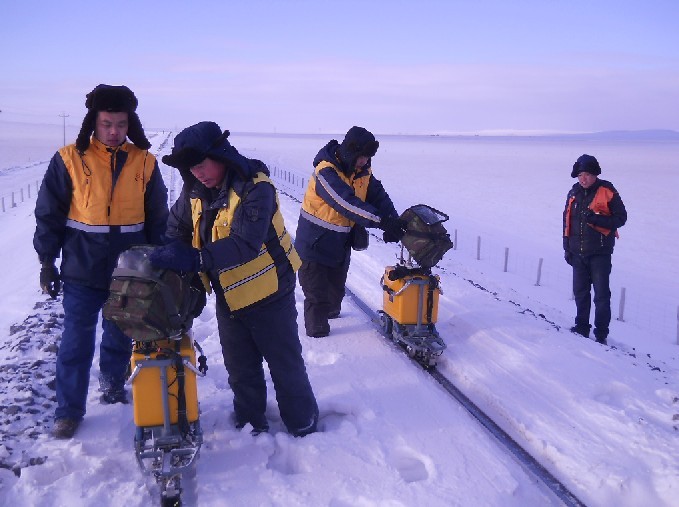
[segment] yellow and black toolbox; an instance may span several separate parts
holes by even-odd
[[[135,425],[139,427],[161,426],[167,423],[177,424],[180,411],[185,411],[188,422],[198,421],[199,413],[195,367],[196,363],[196,352],[190,337],[185,333],[180,340],[159,340],[152,342],[136,342],[132,355],[131,364],[133,375],[131,379]],[[169,415],[169,422],[164,418]]]
[[[387,314],[396,322],[403,325],[420,324],[433,324],[437,322],[440,290],[438,276],[420,272],[412,269],[408,270],[401,267],[387,266],[382,280],[383,286],[383,311]]]

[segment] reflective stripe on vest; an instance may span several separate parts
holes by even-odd
[[[278,289],[278,275],[274,261],[265,244],[263,244],[256,258],[245,263],[220,270],[219,275],[219,281],[224,293],[227,304],[232,311],[242,309],[275,293]],[[230,235],[231,226],[236,209],[240,204],[241,198],[234,190],[230,188],[228,207],[219,209],[211,231],[213,242],[226,238]],[[278,196],[276,194],[276,208],[271,222],[277,234],[277,239],[293,269],[295,273],[301,265],[301,261],[293,245],[291,237],[285,228],[283,216],[280,211]],[[201,249],[201,242],[199,232],[199,225],[202,212],[202,202],[198,199],[191,199],[192,216],[194,231],[192,245],[197,248]],[[263,182],[272,183],[263,173],[258,173],[252,180],[255,184]],[[201,274],[204,284],[207,279],[206,274]]]
[[[364,202],[367,198],[368,186],[371,170],[368,168],[368,175],[355,178],[355,173],[349,178],[335,166],[327,161],[323,161],[317,165],[306,191],[301,208],[302,216],[315,224],[330,230],[341,232],[349,232],[354,223],[331,207],[325,200],[320,197],[316,191],[316,186],[321,185],[336,201],[340,205],[344,207],[351,213],[362,216],[369,220],[379,223],[381,218],[361,208],[352,205],[340,197],[336,192],[319,174],[322,169],[329,167],[336,171],[339,177],[348,185],[353,188],[355,195]]]
[[[115,226],[101,225],[103,226],[85,224],[71,219],[67,219],[66,226],[71,228],[90,233],[109,233],[112,228],[118,230],[122,233],[132,233],[144,231],[144,223],[121,226]]]

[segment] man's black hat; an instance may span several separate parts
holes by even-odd
[[[94,88],[91,92],[86,95],[86,106],[88,110],[104,111],[111,112],[126,112],[130,113],[135,112],[138,105],[138,101],[135,95],[128,87],[123,85],[119,86],[100,84]]]
[[[590,155],[584,154],[579,157],[573,166],[571,177],[575,178],[582,172],[586,172],[595,175],[601,175],[601,169],[599,164],[596,158]]]
[[[181,171],[187,171],[207,158],[224,163],[227,167],[237,170],[243,174],[247,172],[248,164],[246,158],[239,154],[235,147],[229,143],[228,138],[230,134],[229,130],[222,130],[216,122],[204,121],[186,128],[176,135],[171,153],[162,157],[162,162]]]
[[[76,148],[82,153],[89,147],[91,134],[95,131],[97,113],[101,111],[112,112],[124,112],[128,114],[128,132],[127,136],[138,148],[147,150],[152,146],[146,137],[139,118],[136,112],[138,101],[133,92],[126,86],[122,85],[118,86],[103,84],[99,84],[90,92],[86,96],[85,104],[88,110],[83,122],[80,132],[76,141]]]
[[[375,139],[374,135],[363,127],[353,126],[346,134],[338,149],[340,159],[346,164],[350,170],[353,170],[356,160],[360,156],[366,156],[370,158],[376,154],[380,143]]]

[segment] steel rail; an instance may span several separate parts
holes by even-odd
[[[509,451],[526,471],[540,483],[544,484],[563,504],[569,507],[587,507],[583,502],[521,446],[463,393],[446,377],[435,368],[425,368],[413,358],[409,358],[415,364],[427,373],[464,408],[499,442]],[[384,334],[379,317],[375,311],[352,291],[347,286],[344,293],[369,317],[372,324],[381,335],[397,348],[392,339]],[[302,202],[296,197],[280,190],[278,194],[282,194],[297,202]]]
[[[544,485],[565,505],[569,507],[587,507],[584,503],[561,482],[554,476],[527,451],[523,448],[507,433],[463,393],[446,377],[434,367],[430,368],[425,368],[414,359],[410,358],[412,362],[427,373],[483,426],[503,447],[509,451],[531,476]],[[378,332],[386,339],[396,347],[398,347],[383,331],[378,314],[353,292],[347,288],[346,295],[358,306],[360,310],[368,316]]]

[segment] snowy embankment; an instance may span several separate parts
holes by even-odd
[[[423,372],[381,338],[361,312],[347,300],[327,339],[301,338],[309,373],[322,412],[321,432],[298,440],[284,433],[271,390],[267,413],[272,423],[272,432],[255,438],[230,426],[231,396],[223,369],[212,300],[193,328],[205,351],[211,368],[198,385],[205,440],[192,490],[201,505],[470,505],[497,506],[554,505],[549,498],[491,438]],[[679,390],[677,353],[671,348],[643,347],[645,339],[634,327],[617,323],[611,347],[604,347],[565,331],[572,317],[572,302],[557,303],[557,298],[512,276],[501,276],[452,250],[437,267],[444,293],[440,301],[438,329],[448,345],[438,367],[501,426],[588,505],[677,505]],[[2,465],[17,465],[14,471],[0,468],[0,505],[149,505],[149,499],[134,458],[132,409],[129,405],[101,406],[97,391],[91,388],[86,419],[76,437],[70,442],[54,441],[45,434],[53,408],[49,390],[57,333],[48,325],[50,308],[32,310],[36,301],[46,301],[37,288],[37,264],[31,243],[33,225],[32,204],[28,202],[0,216],[0,225],[13,248],[1,250],[4,307],[0,322],[1,423],[4,437],[0,449]],[[370,250],[353,254],[349,287],[375,309],[381,307],[380,275],[396,258],[397,248],[372,237]],[[243,138],[244,153],[271,163],[278,162],[265,139]],[[288,227],[294,232],[299,203],[282,195],[281,204]],[[294,168],[307,167],[309,155],[289,140]],[[14,324],[26,323],[33,331],[27,340]],[[393,196],[403,189],[392,182],[386,185]],[[297,289],[297,308],[301,314],[302,294]],[[165,181],[178,183],[164,167]],[[96,386],[96,357],[91,386]],[[58,304],[51,321],[59,322]]]

